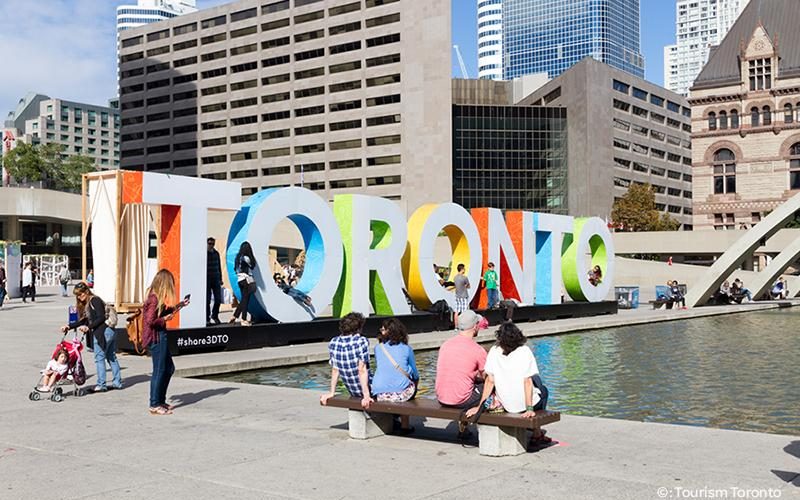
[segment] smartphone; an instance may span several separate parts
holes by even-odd
[[[191,294],[187,294],[184,298],[184,302],[190,302],[191,296]]]
[[[178,303],[175,307],[175,311],[179,310],[186,306],[190,300],[191,296],[191,294],[187,294],[182,301]]]

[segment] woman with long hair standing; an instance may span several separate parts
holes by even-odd
[[[235,259],[235,270],[237,274],[237,280],[241,295],[238,305],[229,323],[235,323],[237,319],[241,316],[243,326],[248,326],[252,323],[247,320],[248,308],[250,299],[256,290],[256,284],[253,275],[253,270],[256,266],[256,261],[249,241],[244,241],[241,245]]]
[[[166,403],[166,392],[175,368],[168,346],[166,331],[166,322],[172,319],[176,311],[189,303],[188,297],[181,302],[177,303],[174,277],[168,269],[161,269],[156,274],[150,287],[147,292],[147,297],[143,307],[143,321],[142,344],[147,347],[151,355],[153,368],[151,377],[149,410],[152,415],[167,415],[172,413],[172,407]]]
[[[101,298],[93,294],[91,290],[85,282],[78,282],[73,289],[79,318],[76,322],[61,327],[64,333],[71,329],[79,328],[84,332],[91,331],[96,369],[96,384],[93,392],[103,392],[107,391],[106,380],[106,361],[111,366],[113,379],[112,386],[116,389],[122,389],[122,383],[120,366],[116,356],[116,344],[114,331],[106,323],[106,318],[105,304]]]

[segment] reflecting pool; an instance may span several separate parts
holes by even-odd
[[[800,307],[641,325],[538,338],[530,341],[545,383],[550,389],[550,408],[571,414],[786,434],[800,435],[800,334],[796,329],[800,321]],[[210,377],[217,380],[322,390],[328,388],[330,372],[327,362],[310,365],[245,372]],[[417,352],[417,363],[421,373],[420,397],[432,397],[437,351]]]

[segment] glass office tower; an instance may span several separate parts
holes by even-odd
[[[546,72],[551,79],[556,77],[582,59],[588,56],[639,77],[644,78],[644,60],[640,50],[639,0],[503,0],[503,78],[507,80],[529,74]]]

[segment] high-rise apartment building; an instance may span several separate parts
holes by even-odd
[[[123,32],[120,44],[120,105],[122,117],[122,168],[239,180],[244,196],[272,186],[303,185],[329,200],[339,193],[365,193],[397,200],[408,213],[427,201],[450,201],[452,189],[450,75],[451,40],[450,0],[403,1],[391,0],[244,0]]]
[[[106,169],[119,167],[119,116],[118,111],[109,107],[68,101],[32,93],[21,99],[15,110],[9,113],[4,123],[4,135],[12,145],[19,141],[31,144],[46,144],[55,143],[61,145],[64,155],[80,154],[92,158],[98,167]]]
[[[478,79],[502,80],[503,61],[502,44],[502,18],[503,0],[478,0],[478,6]]]
[[[674,92],[686,96],[695,79],[708,60],[710,48],[720,43],[750,0],[678,0],[676,7],[676,44],[664,48],[664,77],[665,87]]]
[[[510,80],[524,75],[536,73],[547,73],[549,78],[555,78],[587,56],[629,73],[640,78],[644,78],[644,60],[640,48],[639,0],[502,0],[502,26],[497,28],[502,31],[503,79]]]
[[[197,11],[196,0],[138,0],[137,5],[121,5],[117,7],[117,32],[172,18],[181,15]]]

